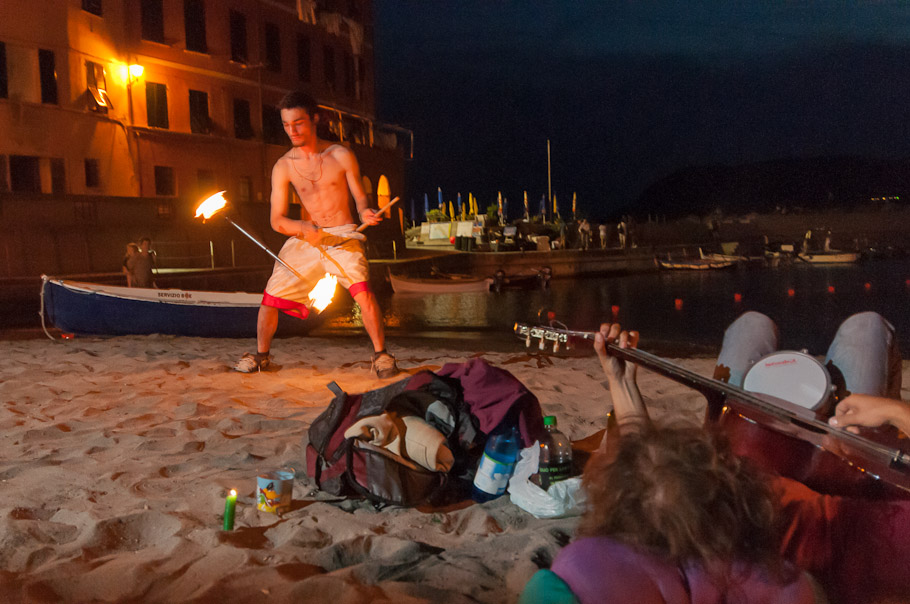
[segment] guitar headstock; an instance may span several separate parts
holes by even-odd
[[[515,323],[513,330],[519,338],[524,339],[526,347],[530,348],[534,340],[538,340],[538,346],[539,350],[543,351],[547,348],[548,344],[552,342],[552,353],[558,353],[562,347],[567,350],[572,349],[571,335],[568,331],[553,327],[539,325],[535,326],[522,323]]]

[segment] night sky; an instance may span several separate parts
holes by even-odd
[[[493,202],[499,189],[510,200],[512,218],[519,217],[522,191],[527,190],[533,211],[547,188],[547,138],[551,141],[553,190],[564,216],[570,211],[572,192],[577,190],[580,211],[593,218],[608,218],[630,208],[649,185],[685,167],[844,155],[882,159],[910,158],[910,3],[772,2],[566,2],[374,0],[378,110],[380,119],[414,129],[416,158],[409,166],[409,187],[402,198],[416,198],[421,208],[424,191],[434,202],[438,185],[447,200],[471,190],[484,204]]]

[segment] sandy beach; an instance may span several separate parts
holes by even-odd
[[[301,436],[333,397],[325,385],[334,380],[347,392],[361,392],[384,384],[370,375],[366,340],[294,338],[277,341],[274,350],[278,370],[245,376],[229,367],[249,346],[249,341],[150,336],[54,341],[39,339],[0,342],[5,362],[0,370],[0,590],[4,602],[166,602],[235,600],[245,602],[513,602],[537,567],[533,559],[554,554],[573,534],[577,519],[538,520],[510,503],[508,498],[442,510],[387,508],[379,512],[362,503],[340,503],[315,489],[306,476]],[[507,352],[440,348],[440,342],[428,340],[420,345],[390,346],[408,374],[479,356],[515,374],[539,399],[545,413],[557,415],[561,429],[575,440],[602,430],[611,404],[595,357],[538,357],[519,347]],[[699,420],[705,404],[697,393],[643,370],[639,381],[655,417]],[[253,498],[258,472],[280,468],[296,469],[293,509],[281,517],[258,511]],[[233,487],[239,491],[235,531],[221,531],[225,494]],[[711,374],[713,358],[675,359],[678,364],[703,374]],[[904,361],[905,384],[910,365]]]

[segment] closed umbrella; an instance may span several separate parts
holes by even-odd
[[[464,220],[464,213],[465,215],[464,209],[462,203],[462,199],[460,191],[457,195],[457,207],[458,213],[462,220]]]
[[[424,199],[424,218],[426,221],[429,210],[429,207],[428,196],[425,192]]]
[[[524,191],[524,218],[525,220],[529,220],[529,209],[527,191]]]
[[[576,218],[576,206],[577,196],[575,192],[573,192],[572,205],[572,219],[575,220]]]
[[[443,200],[443,196],[442,194],[441,187],[438,187],[438,208],[444,212],[445,208]]]
[[[542,217],[542,221],[545,222],[546,220],[546,195],[542,194],[540,205],[540,216]]]

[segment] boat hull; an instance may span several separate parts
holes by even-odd
[[[42,312],[52,324],[63,332],[90,335],[142,335],[154,333],[198,337],[255,337],[258,311],[263,295],[243,292],[229,293],[171,289],[164,290],[118,287],[45,278],[42,285]],[[315,325],[315,318],[301,320],[281,313],[277,335],[305,335]]]
[[[859,252],[829,252],[825,253],[802,253],[798,254],[798,259],[814,264],[841,264],[854,263],[858,261],[860,257]]]
[[[658,259],[656,261],[660,269],[677,270],[714,270],[728,268],[732,267],[738,263],[738,261],[727,260],[723,261],[715,261],[704,259],[700,259],[688,261],[673,261]]]
[[[489,292],[493,279],[489,278],[475,279],[408,279],[389,274],[389,280],[394,293],[418,293],[422,294],[443,293]]]

